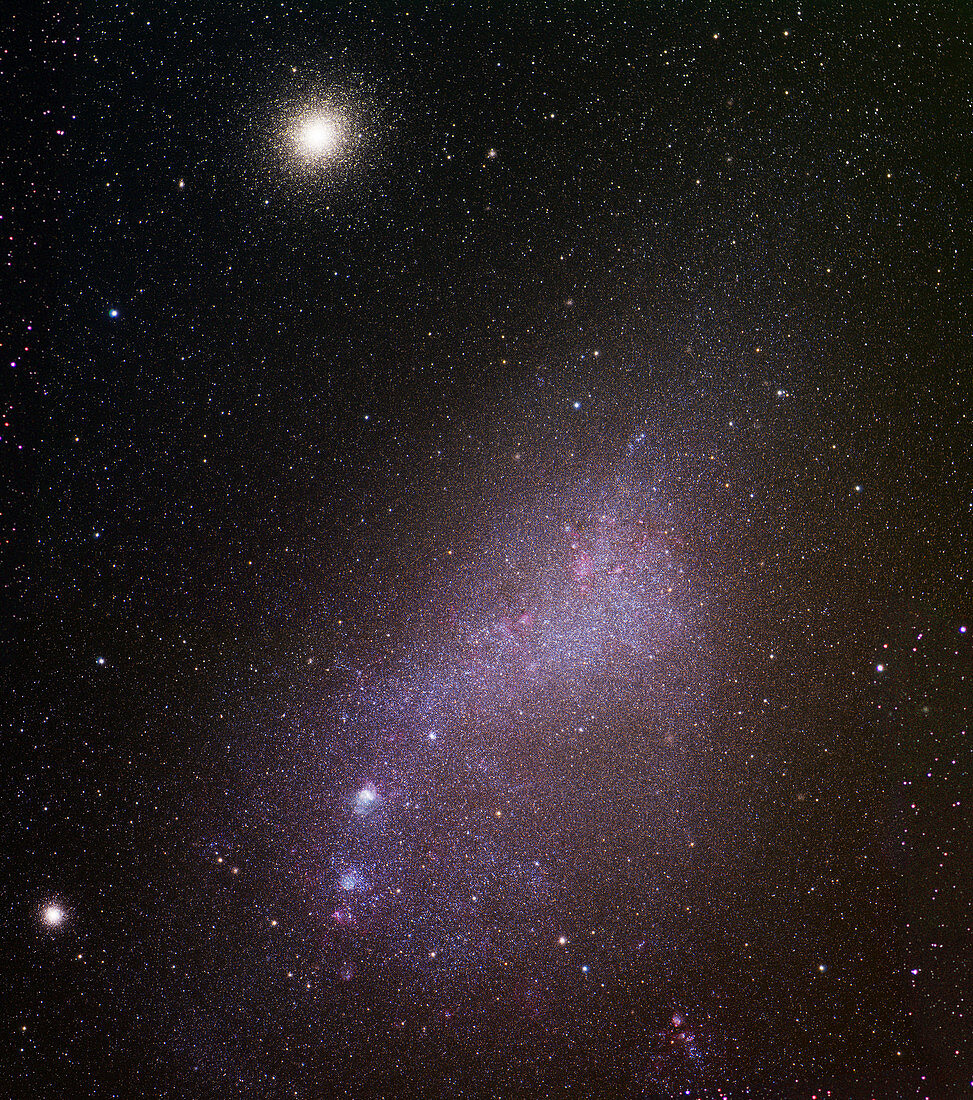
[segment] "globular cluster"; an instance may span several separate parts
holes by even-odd
[[[250,205],[255,199],[267,212],[316,210],[321,214],[347,218],[346,203],[351,196],[359,206],[356,216],[363,216],[369,199],[384,185],[388,167],[388,144],[394,142],[401,111],[396,92],[383,88],[381,78],[368,78],[338,62],[325,67],[292,66],[256,94],[249,88],[233,113],[234,129],[225,132],[222,139],[232,141],[235,175],[233,199]],[[214,126],[226,125],[221,119]]]
[[[66,913],[57,903],[51,903],[44,906],[41,911],[40,917],[44,925],[52,929],[60,926],[66,918]]]
[[[2,155],[0,225],[7,276],[0,445],[7,491],[0,518],[5,615],[5,935],[0,1096],[72,1098],[618,1098],[724,1100],[946,1100],[970,1094],[969,686],[971,681],[968,216],[968,21],[955,5],[811,8],[805,4],[489,4],[155,1],[6,16],[2,65],[10,152]]]

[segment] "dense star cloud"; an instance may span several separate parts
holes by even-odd
[[[969,1019],[970,468],[967,18],[953,7],[810,11],[803,5],[399,4],[230,5],[207,1],[8,16],[3,72],[10,118],[2,216],[9,274],[2,450],[10,500],[2,515],[10,678],[4,827],[9,904],[2,1095],[69,1097],[613,1097],[794,1100],[963,1097],[973,1088]]]
[[[473,563],[479,568],[452,592],[441,619],[395,658],[348,671],[331,713],[321,713],[316,689],[305,691],[286,721],[308,733],[297,733],[301,804],[295,808],[278,861],[295,860],[300,883],[314,882],[336,927],[357,930],[339,938],[354,949],[377,934],[391,959],[426,973],[433,958],[438,982],[511,967],[537,996],[549,992],[548,969],[565,969],[565,930],[583,921],[596,894],[610,899],[622,888],[664,892],[652,879],[663,846],[672,867],[689,859],[684,772],[693,783],[708,682],[706,642],[696,622],[705,606],[690,577],[681,542],[660,524],[661,499],[637,477],[639,443],[633,440],[619,472],[605,471],[588,485],[519,486],[502,508],[492,501],[495,534]],[[640,913],[625,936],[645,939],[657,922]],[[282,807],[273,787],[263,801],[272,820]],[[352,762],[352,775],[330,764],[336,751]],[[612,901],[613,919],[627,925],[628,907]],[[320,791],[338,796],[336,804],[321,808]],[[631,855],[614,850],[621,834]],[[601,948],[585,941],[582,957]]]

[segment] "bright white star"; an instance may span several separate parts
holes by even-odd
[[[306,156],[317,157],[328,154],[335,148],[339,135],[339,129],[335,121],[329,118],[318,116],[306,119],[299,124],[295,134],[295,138],[299,148]]]

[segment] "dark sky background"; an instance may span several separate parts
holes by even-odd
[[[7,667],[2,827],[5,909],[0,1095],[14,1097],[436,1097],[953,1098],[973,1094],[969,709],[971,609],[970,13],[962,4],[175,2],[36,4],[2,21],[3,409],[0,455]],[[312,156],[298,138],[308,117],[338,125],[334,147]]]

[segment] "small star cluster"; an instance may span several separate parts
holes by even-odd
[[[8,633],[3,826],[8,906],[0,1095],[96,1098],[575,1097],[716,1100],[948,1100],[973,1090],[970,849],[971,544],[968,71],[970,24],[954,4],[888,6],[547,4],[149,2],[130,6],[33,7],[4,17],[3,79],[9,116],[0,217],[6,280],[0,449],[8,492],[0,516]]]

